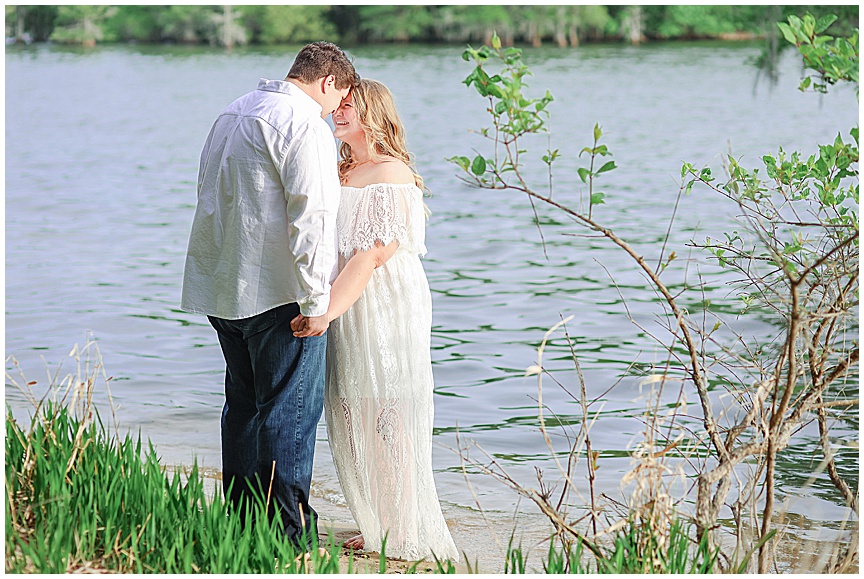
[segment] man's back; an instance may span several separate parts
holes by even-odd
[[[336,153],[333,137],[321,116],[321,106],[289,82],[261,80],[258,89],[238,98],[223,111],[213,125],[202,153],[198,184],[198,203],[189,243],[181,308],[229,320],[249,317],[286,303],[297,302],[309,312],[326,311],[330,279],[335,262],[335,213],[338,206],[339,185],[335,167]]]

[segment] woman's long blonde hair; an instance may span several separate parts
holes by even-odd
[[[423,179],[415,170],[412,155],[407,149],[404,127],[398,115],[392,95],[385,85],[377,81],[364,78],[352,89],[353,101],[358,120],[365,133],[369,156],[374,160],[387,156],[398,159],[406,163],[414,174],[415,185],[424,191]],[[344,184],[348,172],[358,165],[350,146],[343,142],[340,146],[340,160],[338,166],[339,178]]]

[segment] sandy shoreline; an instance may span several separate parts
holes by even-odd
[[[319,541],[326,542],[331,534],[337,541],[342,542],[358,534],[358,530],[355,526],[323,520],[319,520]],[[353,573],[378,573],[380,561],[379,553],[355,552],[353,556]],[[388,558],[386,563],[387,567],[386,573],[399,574],[404,574],[413,566],[415,562]],[[434,561],[430,562],[424,561],[416,566],[415,573],[433,573],[437,567]],[[351,556],[350,550],[343,547],[340,559],[340,568],[343,572],[347,573]],[[468,570],[461,562],[455,565],[457,573],[464,573]]]

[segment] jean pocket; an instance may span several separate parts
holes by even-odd
[[[234,325],[247,336],[261,332],[271,327],[276,323],[278,315],[275,309],[270,310],[249,318],[235,321]]]

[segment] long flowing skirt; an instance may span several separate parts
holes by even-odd
[[[431,298],[427,281],[419,257],[400,250],[376,271],[360,298],[345,314],[331,324],[328,334],[328,368],[325,411],[330,447],[345,498],[364,538],[364,550],[379,551],[386,534],[386,555],[408,560],[431,559],[433,554],[440,560],[458,560],[458,553],[441,511],[432,473],[433,380],[430,355]]]

